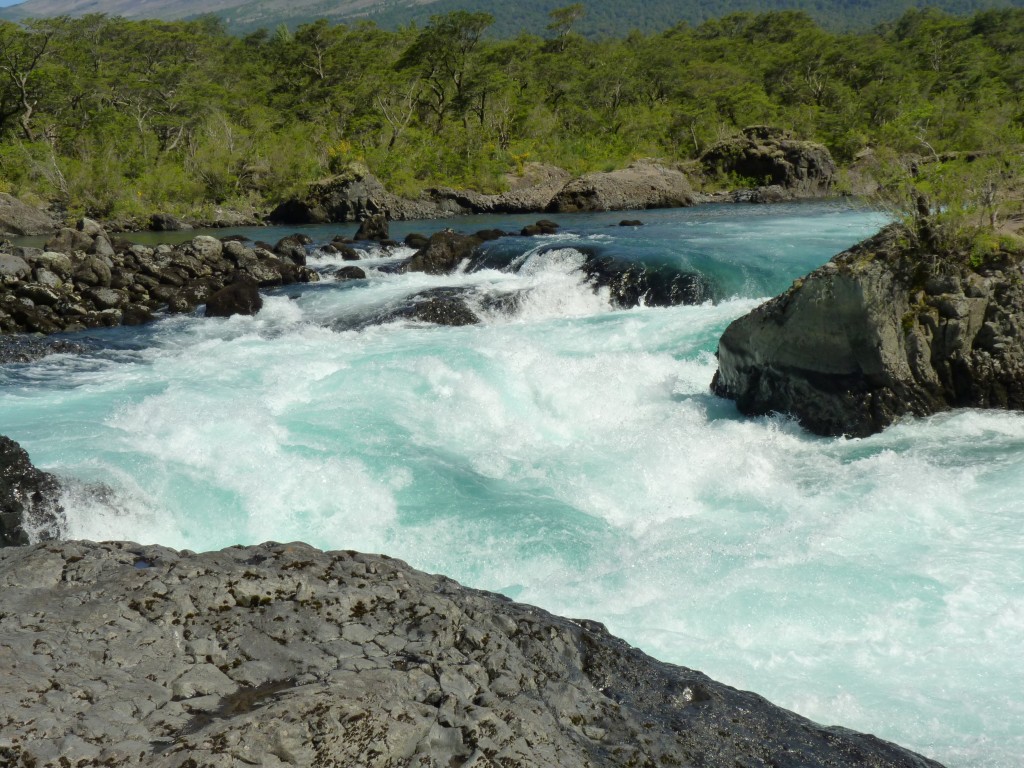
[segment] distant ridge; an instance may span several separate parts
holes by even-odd
[[[413,22],[422,25],[433,15],[461,9],[490,12],[496,19],[490,34],[499,37],[511,37],[522,32],[544,34],[551,10],[571,4],[566,0],[448,0],[29,0],[18,5],[0,9],[0,19],[18,20],[99,13],[133,19],[190,19],[211,13],[223,19],[229,30],[242,33],[284,24],[293,27],[322,17],[338,23],[370,19],[386,29]],[[1024,0],[835,0],[636,0],[626,3],[621,0],[585,0],[586,13],[574,29],[589,37],[618,36],[634,29],[644,32],[663,30],[682,22],[694,25],[735,12],[805,11],[824,27],[834,30],[863,29],[897,18],[910,8],[930,6],[961,16],[992,8],[1024,7]]]

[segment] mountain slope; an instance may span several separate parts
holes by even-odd
[[[30,0],[0,11],[0,17],[15,20],[96,13],[129,18],[187,19],[211,13],[223,18],[229,29],[241,33],[284,23],[293,26],[322,17],[338,22],[370,18],[386,29],[413,22],[423,25],[431,15],[461,9],[485,11],[496,17],[490,33],[498,37],[511,37],[523,31],[544,34],[551,10],[568,4],[570,0],[520,0],[514,4],[503,0]],[[792,10],[805,11],[826,28],[837,30],[864,28],[900,17],[908,9],[922,5],[921,0],[716,0],[635,0],[629,4],[616,0],[585,0],[586,12],[575,30],[587,36],[616,36],[633,29],[649,32],[665,29],[681,22],[696,24],[734,12]],[[967,14],[991,8],[1024,6],[1024,0],[931,0],[927,4],[955,14]]]

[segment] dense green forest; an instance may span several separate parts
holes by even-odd
[[[235,37],[212,17],[189,22],[129,21],[101,16],[0,25],[0,190],[103,218],[164,211],[198,214],[218,206],[261,211],[310,182],[362,161],[399,193],[440,184],[500,190],[504,175],[530,161],[550,162],[576,172],[617,168],[640,156],[685,162],[748,124],[770,123],[826,144],[843,164],[865,149],[933,158],[949,150],[992,151],[1024,144],[1024,10],[1008,9],[955,18],[936,10],[911,10],[895,23],[872,32],[842,34],[825,31],[803,13],[739,14],[655,33],[592,41],[576,33],[584,8],[572,5],[552,15],[546,37],[489,38],[490,15],[460,11],[432,18],[426,26],[386,31],[370,23],[332,26],[325,22]]]

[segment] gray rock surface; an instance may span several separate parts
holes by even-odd
[[[230,766],[677,766],[853,766],[925,768],[939,765],[875,737],[816,725],[757,696],[721,685],[698,672],[657,662],[609,635],[599,623],[563,618],[412,569],[398,560],[349,552],[321,552],[302,544],[268,544],[199,554],[128,543],[63,542],[0,550],[0,762],[12,768],[51,766],[142,766],[186,768]]]
[[[47,213],[27,204],[7,193],[0,193],[0,234],[7,234],[23,236],[42,235],[54,232],[58,228],[56,223]]]
[[[553,197],[546,210],[553,212],[601,211],[679,207],[693,205],[696,199],[688,177],[682,171],[651,161],[638,161],[627,168],[610,172],[588,174],[570,182]]]
[[[956,407],[1024,409],[1024,286],[1020,277],[1024,254],[997,251],[973,266],[969,253],[938,254],[912,242],[909,232],[893,225],[874,237],[837,256],[779,296],[732,323],[719,340],[719,369],[711,386],[717,394],[734,399],[745,414],[761,414],[775,411],[795,415],[807,429],[820,434],[863,436],[879,431],[904,414],[921,416]]]

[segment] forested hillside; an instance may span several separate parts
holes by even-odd
[[[488,34],[495,37],[513,37],[521,33],[544,34],[550,12],[560,6],[560,0],[522,0],[512,3],[501,0],[216,0],[149,0],[142,2],[119,0],[29,0],[18,5],[0,10],[0,18],[19,19],[102,13],[136,19],[183,20],[211,12],[223,20],[230,31],[246,33],[284,23],[294,28],[322,17],[336,23],[370,20],[389,30],[413,23],[424,26],[431,16],[459,10],[490,13],[495,21]],[[695,25],[736,12],[804,11],[827,29],[834,31],[864,30],[883,22],[893,21],[908,10],[921,6],[920,0],[713,0],[633,0],[586,0],[586,13],[577,26],[578,33],[590,37],[617,37],[634,30],[648,33],[659,32],[683,22]],[[965,15],[996,8],[1022,7],[1024,0],[930,0],[929,5],[950,13]]]
[[[577,7],[554,15],[547,38],[526,35],[504,40],[487,39],[491,16],[461,12],[435,17],[425,27],[386,32],[372,24],[332,26],[326,22],[235,38],[212,18],[189,22],[129,21],[99,16],[0,25],[0,190],[102,218],[163,211],[196,213],[220,205],[260,211],[310,181],[337,172],[355,160],[366,164],[396,191],[410,193],[438,183],[496,191],[507,173],[532,160],[553,163],[577,172],[617,167],[644,155],[685,162],[746,125],[768,123],[825,143],[843,164],[865,149],[933,158],[948,150],[986,151],[1018,147],[1024,142],[1024,10],[1001,10],[959,19],[934,10],[912,11],[882,31],[847,34],[826,32],[803,13],[737,14],[699,25],[596,41],[576,35]]]

